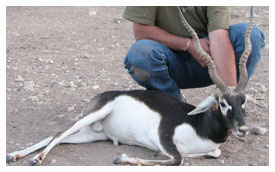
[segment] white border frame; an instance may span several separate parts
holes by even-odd
[[[0,37],[1,41],[0,48],[0,88],[1,102],[0,114],[1,122],[0,124],[1,128],[0,132],[1,136],[0,138],[1,144],[0,154],[1,170],[9,171],[28,170],[37,170],[37,168],[29,167],[16,167],[6,166],[5,159],[6,149],[6,78],[6,14],[6,6],[152,6],[157,4],[159,6],[174,6],[183,4],[188,6],[195,5],[201,5],[216,6],[220,5],[231,6],[269,6],[270,18],[274,18],[274,7],[272,3],[273,0],[142,0],[72,0],[2,0],[0,3]],[[81,166],[81,168],[92,170],[109,170],[118,170],[122,171],[139,170],[138,168],[143,168],[142,170],[153,170],[150,168],[158,168],[154,170],[169,170],[166,168],[173,168],[173,170],[198,170],[202,171],[209,170],[219,171],[246,170],[261,170],[270,171],[274,165],[274,156],[270,153],[275,151],[273,150],[274,141],[273,137],[274,125],[269,125],[270,129],[269,156],[269,166],[265,167],[206,167],[198,167],[194,166],[190,167],[131,167],[127,166],[123,167],[111,167],[105,166],[101,167],[91,166]],[[269,20],[269,27],[270,34],[269,45],[274,45],[274,22]],[[76,170],[80,167],[67,167],[40,167],[39,170],[52,170],[48,168],[53,168],[53,170],[57,170],[61,168],[65,170]],[[274,80],[272,79],[274,68],[269,68],[269,88],[274,88]],[[274,122],[273,111],[274,113],[274,108],[270,107],[269,114],[269,123]],[[270,89],[270,104],[271,106],[274,101],[274,93],[273,89]],[[271,47],[269,50],[269,57],[275,57]],[[274,65],[274,58],[270,58],[269,63]]]

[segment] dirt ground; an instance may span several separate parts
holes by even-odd
[[[7,7],[7,31],[6,38],[7,42],[6,73],[7,112],[6,117],[6,152],[8,153],[25,148],[45,138],[69,127],[76,119],[89,99],[99,93],[109,90],[123,90],[142,89],[131,79],[123,65],[123,59],[131,44],[135,41],[132,32],[132,24],[122,18],[124,7]],[[185,159],[185,165],[198,166],[202,165],[211,166],[246,166],[250,165],[263,166],[269,166],[269,50],[269,7],[255,7],[255,22],[265,35],[266,39],[266,46],[262,52],[262,59],[256,72],[251,79],[245,92],[257,100],[256,104],[247,104],[247,123],[253,127],[258,126],[267,129],[267,133],[255,134],[251,131],[244,143],[233,138],[221,146],[222,156],[218,159]],[[56,166],[76,165],[111,166],[114,159],[122,153],[146,159],[162,159],[166,157],[154,157],[151,150],[135,146],[122,145],[115,147],[108,141],[95,143],[76,145],[69,144],[56,146],[44,161],[43,165],[48,166],[58,165]],[[181,90],[190,103],[195,105],[212,93],[214,86],[208,88]],[[233,7],[232,23],[247,22],[249,7]],[[28,165],[28,159],[33,158],[34,153],[25,158],[9,165]]]

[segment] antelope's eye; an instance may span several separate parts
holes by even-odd
[[[222,108],[226,107],[226,106],[224,102],[220,102],[221,107],[224,107]]]

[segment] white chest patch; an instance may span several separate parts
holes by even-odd
[[[173,138],[178,150],[181,154],[189,154],[202,153],[206,153],[218,148],[219,146],[219,144],[217,144],[211,141],[212,140],[203,139],[197,135],[196,131],[188,124],[182,124],[175,129],[175,133]]]
[[[161,118],[161,116],[156,112],[150,109],[143,103],[129,96],[124,95],[119,97],[115,99],[115,105],[111,113],[103,122],[104,133],[111,139],[118,142],[130,145],[136,145],[146,147],[152,150],[159,150],[160,142],[158,136],[158,128]]]

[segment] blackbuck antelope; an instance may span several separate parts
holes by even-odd
[[[113,161],[117,164],[150,165],[182,165],[185,157],[209,156],[217,158],[222,154],[219,148],[220,144],[225,142],[232,134],[239,139],[244,139],[248,131],[244,118],[245,109],[245,105],[248,99],[246,95],[242,92],[248,80],[246,68],[246,63],[251,50],[250,36],[253,20],[252,7],[251,12],[250,23],[247,29],[245,39],[246,47],[240,61],[239,67],[240,75],[238,84],[236,88],[229,88],[220,78],[217,74],[216,68],[212,59],[201,47],[198,36],[185,19],[180,8],[178,7],[180,18],[184,26],[192,36],[196,49],[208,66],[210,76],[213,82],[218,87],[217,91],[207,98],[196,107],[187,103],[181,102],[158,91],[144,91],[140,90],[130,91],[113,91],[105,92],[94,97],[87,105],[81,113],[81,118],[68,129],[45,139],[38,143],[23,150],[11,153],[6,156],[6,163],[13,162],[41,148],[46,147],[43,151],[29,160],[30,165],[40,165],[53,147],[61,143],[85,143],[106,140],[112,140],[114,145],[122,144],[135,145],[145,147],[154,151],[158,151],[170,158],[167,160],[146,160],[138,158],[128,157],[125,153]]]

